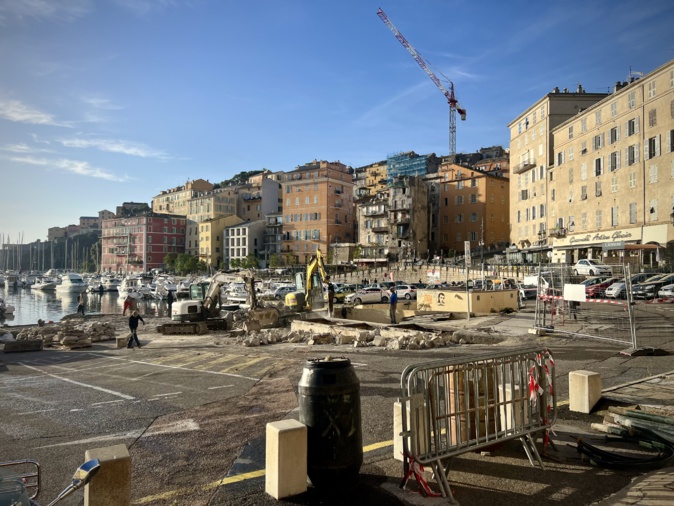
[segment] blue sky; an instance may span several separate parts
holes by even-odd
[[[507,123],[556,86],[575,89],[580,82],[588,92],[605,92],[632,70],[648,72],[674,58],[674,2],[668,0],[565,1],[363,0],[0,0],[0,189],[0,233],[15,243],[21,233],[25,242],[46,238],[48,227],[66,225],[128,201],[149,202],[160,190],[183,184],[187,179],[204,178],[216,183],[244,170],[288,170],[314,159],[337,160],[356,168],[401,151],[448,154],[448,107],[445,98],[375,14],[380,5],[404,36],[438,71],[453,80],[457,97],[469,115],[465,122],[457,121],[457,152],[471,152],[487,146],[508,144]]]

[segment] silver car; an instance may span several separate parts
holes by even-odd
[[[359,305],[365,303],[384,303],[388,302],[390,293],[389,292],[378,287],[366,287],[359,290],[355,293],[347,295],[345,299],[345,303]]]

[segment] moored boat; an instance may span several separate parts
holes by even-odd
[[[65,273],[61,278],[61,284],[56,286],[56,291],[61,292],[80,293],[86,291],[87,285],[81,275],[74,273]]]

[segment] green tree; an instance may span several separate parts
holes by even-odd
[[[166,269],[170,271],[175,272],[176,270],[176,263],[178,255],[179,254],[173,253],[169,253],[164,257],[163,261]]]
[[[236,258],[230,260],[229,265],[231,269],[237,269],[241,267],[241,263],[240,259]]]
[[[251,269],[258,268],[259,264],[257,257],[253,254],[249,254],[246,258],[242,263],[244,268]]]
[[[277,268],[281,266],[282,261],[281,257],[277,254],[272,254],[269,258],[269,268]]]
[[[297,264],[297,257],[290,253],[288,253],[284,255],[284,264],[287,266],[291,266]]]

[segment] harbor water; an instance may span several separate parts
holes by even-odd
[[[33,290],[29,288],[6,287],[0,289],[0,297],[4,298],[6,303],[15,307],[14,315],[0,315],[0,325],[5,324],[11,326],[37,324],[38,319],[57,322],[67,315],[76,313],[78,305],[78,293],[62,293],[50,291]],[[118,292],[106,292],[102,293],[85,293],[85,314],[121,314],[123,309],[123,298],[119,297]],[[166,301],[150,300],[140,300],[138,304],[139,313],[145,315],[168,316],[168,305]]]

